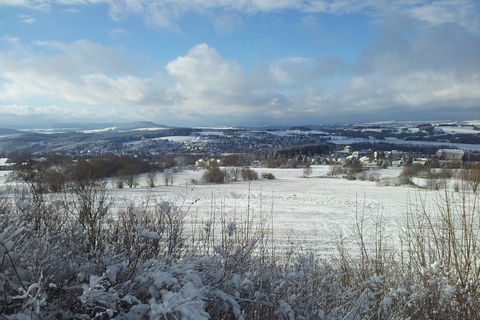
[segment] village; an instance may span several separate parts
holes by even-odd
[[[473,125],[428,125],[422,124],[397,127],[342,127],[324,128],[294,127],[279,129],[206,128],[182,128],[155,130],[146,128],[115,132],[109,130],[104,133],[59,133],[53,143],[52,134],[42,134],[46,141],[29,143],[29,134],[17,137],[7,137],[2,139],[11,143],[24,140],[26,147],[0,151],[0,170],[10,170],[40,162],[51,163],[86,161],[96,160],[105,162],[105,167],[113,167],[107,172],[107,177],[122,175],[127,164],[136,168],[127,170],[136,174],[150,172],[181,171],[187,169],[195,170],[208,168],[213,164],[224,167],[278,168],[300,168],[313,165],[328,165],[340,167],[350,167],[355,166],[357,171],[364,171],[390,167],[397,168],[413,164],[433,168],[461,168],[464,163],[477,163],[480,159],[480,144],[470,143],[451,143],[460,140],[474,143],[478,137],[478,128]],[[39,133],[33,136],[38,140]],[[39,150],[38,145],[44,146]]]

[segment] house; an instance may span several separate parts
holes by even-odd
[[[195,165],[198,167],[206,168],[211,166],[214,163],[216,163],[216,165],[220,165],[221,163],[220,159],[213,159],[206,161],[202,159],[200,159],[196,161]]]
[[[359,159],[360,163],[364,165],[368,165],[370,162],[371,161],[369,157],[364,156]]]
[[[466,153],[464,150],[454,149],[439,149],[436,154],[437,157],[443,160],[451,161],[458,160],[462,160],[462,159]]]
[[[207,161],[203,160],[204,159],[200,159],[196,161],[195,165],[198,167],[200,167],[205,168],[207,165]]]
[[[10,167],[14,165],[13,163],[9,163],[9,159],[7,158],[0,158],[0,170],[8,169]]]

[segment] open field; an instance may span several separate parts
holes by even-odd
[[[221,221],[232,221],[239,225],[244,224],[247,219],[258,229],[263,228],[268,230],[269,237],[273,236],[273,245],[278,250],[303,248],[323,254],[334,253],[338,240],[342,237],[345,244],[352,244],[354,240],[355,220],[356,214],[365,216],[367,225],[373,225],[376,216],[385,218],[386,235],[395,238],[398,234],[398,227],[407,208],[407,204],[420,193],[424,196],[434,197],[435,191],[420,191],[408,186],[395,187],[378,185],[373,181],[350,180],[327,177],[329,166],[313,166],[312,177],[306,178],[302,177],[303,169],[274,169],[256,168],[259,174],[266,172],[273,173],[277,179],[234,182],[222,184],[210,184],[192,183],[201,180],[202,171],[187,171],[175,174],[174,186],[161,186],[151,189],[145,188],[146,183],[143,176],[140,182],[140,186],[134,189],[111,190],[117,199],[118,210],[128,201],[140,204],[155,197],[156,201],[166,200],[181,206],[187,213],[185,219],[201,230],[203,223],[216,221],[214,225],[221,229]],[[400,174],[402,168],[391,168],[385,170],[371,171],[367,173],[379,178],[396,177]],[[162,184],[162,174],[159,174],[157,184]]]
[[[249,221],[255,230],[263,229],[273,241],[271,245],[280,251],[294,249],[312,250],[325,256],[335,252],[337,244],[341,237],[347,246],[355,243],[356,215],[365,217],[367,227],[372,226],[379,217],[385,220],[386,235],[394,242],[399,233],[399,226],[410,202],[414,202],[419,195],[431,200],[432,205],[436,195],[434,191],[419,190],[410,186],[380,186],[374,181],[350,180],[326,177],[330,166],[312,166],[313,172],[309,178],[302,177],[303,169],[278,169],[254,168],[260,174],[266,172],[274,174],[275,180],[261,180],[233,182],[222,184],[206,184],[200,183],[203,171],[186,171],[175,174],[173,186],[163,186],[163,175],[159,173],[157,179],[157,188],[146,188],[146,176],[140,176],[140,185],[133,189],[109,189],[115,200],[115,211],[120,210],[131,202],[140,207],[150,202],[168,201],[181,208],[186,214],[186,234],[193,230],[200,231],[206,222],[216,222],[212,225],[220,231],[222,221],[234,222],[239,226]],[[402,168],[390,168],[366,172],[378,179],[388,177],[398,177]],[[0,185],[4,184],[7,171],[2,171],[0,175]],[[109,182],[108,187],[113,187]]]

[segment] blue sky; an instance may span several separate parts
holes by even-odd
[[[475,0],[339,0],[4,0],[0,0],[0,126],[87,122],[127,122],[146,120],[173,126],[246,125],[296,125],[393,120],[456,120],[480,118],[480,4]]]

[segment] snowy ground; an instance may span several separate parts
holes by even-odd
[[[379,186],[373,181],[351,181],[340,178],[326,178],[329,166],[313,166],[313,172],[310,178],[302,178],[303,169],[269,169],[261,168],[255,169],[258,173],[269,172],[275,174],[276,180],[264,180],[235,182],[218,185],[214,184],[195,184],[192,180],[201,181],[202,171],[189,171],[176,174],[174,186],[160,186],[150,190],[142,187],[112,191],[119,198],[144,204],[147,199],[154,197],[157,201],[166,200],[175,202],[188,211],[186,220],[199,225],[212,220],[216,221],[218,229],[220,220],[234,221],[239,225],[249,218],[256,227],[262,225],[267,228],[269,235],[273,234],[274,244],[278,249],[312,249],[323,254],[333,253],[341,236],[347,245],[354,244],[355,215],[364,215],[368,224],[373,225],[376,216],[386,217],[387,236],[394,237],[398,236],[399,225],[410,201],[416,197],[417,189],[410,187],[401,187]],[[402,169],[398,168],[369,173],[382,177],[397,177]],[[163,184],[162,175],[159,174],[158,184]],[[145,181],[141,181],[141,186],[146,185]]]
[[[143,175],[140,181],[140,186],[134,189],[116,189],[110,190],[116,199],[116,205],[118,210],[131,201],[140,205],[150,200],[161,201],[170,201],[186,210],[187,226],[202,229],[202,223],[214,220],[217,224],[216,230],[220,230],[220,221],[235,221],[238,226],[248,218],[256,228],[266,226],[270,237],[273,233],[274,245],[278,249],[312,249],[323,254],[333,253],[340,236],[344,237],[346,243],[352,245],[354,241],[355,217],[356,213],[365,215],[367,223],[373,224],[375,217],[380,215],[386,219],[386,234],[391,237],[397,237],[399,233],[399,224],[407,209],[407,204],[413,200],[418,192],[415,188],[404,186],[397,187],[389,186],[380,186],[371,181],[351,181],[340,178],[326,178],[329,166],[312,166],[313,172],[309,178],[302,178],[303,169],[271,169],[261,168],[255,169],[258,173],[269,172],[275,174],[276,180],[245,181],[220,184],[200,184],[202,171],[187,171],[175,174],[174,186],[163,186],[163,176],[159,173],[157,181],[158,187],[151,189],[146,188],[146,181]],[[384,177],[397,177],[402,168],[391,168],[368,173]],[[0,171],[0,186],[4,184],[7,171]],[[433,191],[421,191],[423,195],[434,197]]]

